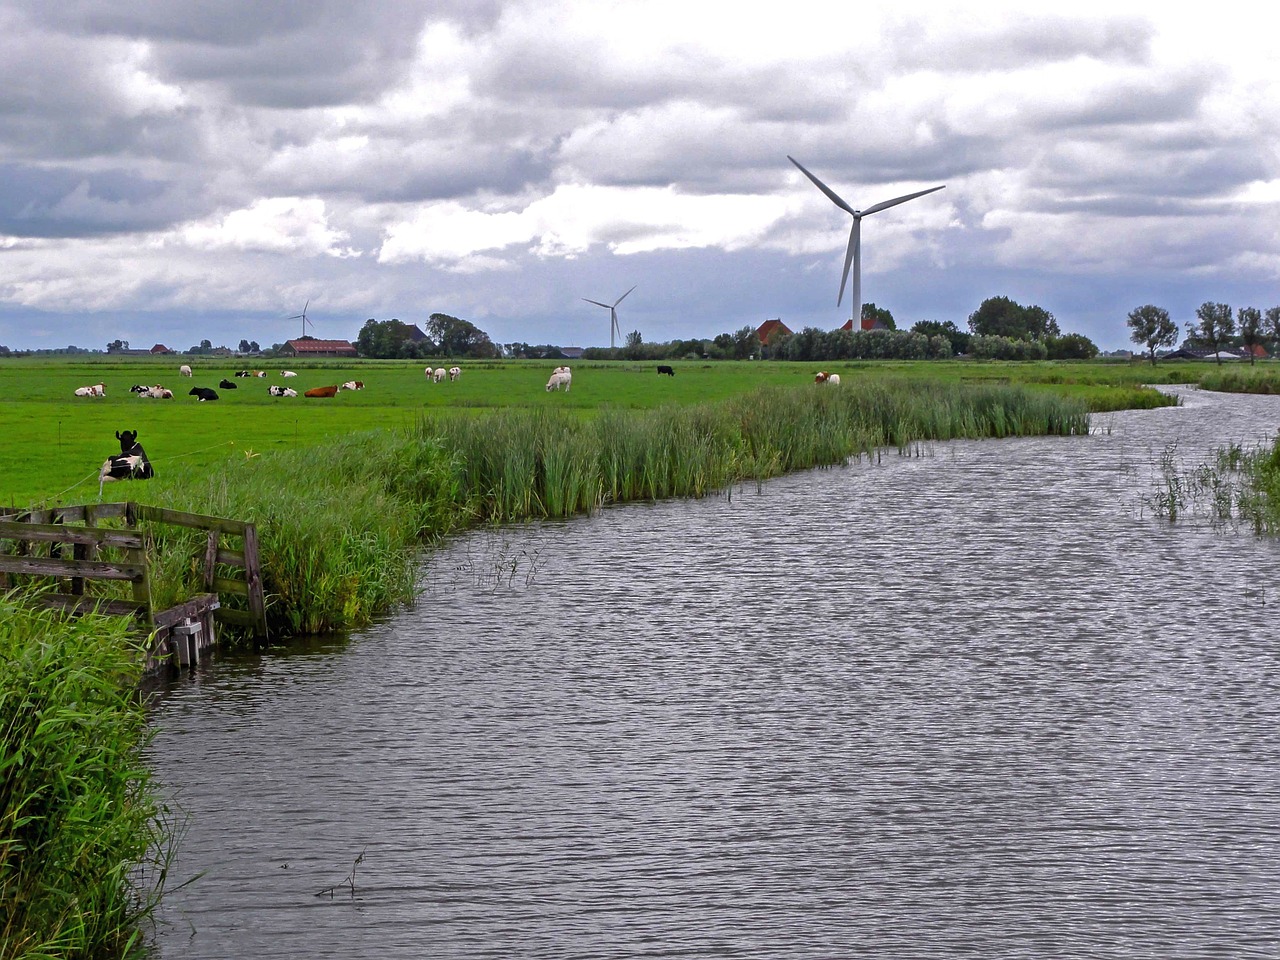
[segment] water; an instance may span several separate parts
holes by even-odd
[[[267,656],[227,656],[168,689],[157,708],[156,771],[190,817],[174,880],[204,875],[169,898],[155,945],[160,958],[1064,957],[1280,956],[1280,655],[1274,624],[1278,544],[1195,519],[1170,526],[1143,503],[1164,450],[1197,461],[1224,440],[1260,441],[1280,426],[1280,398],[1190,393],[1184,408],[1096,417],[1094,436],[944,444],[734,490],[731,497],[610,509],[595,518],[468,535],[429,560],[420,604],[345,642],[314,642]]]

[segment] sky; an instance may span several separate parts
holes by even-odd
[[[790,164],[793,155],[855,209],[937,185],[946,189],[865,217],[861,228],[863,299],[890,310],[900,328],[925,319],[965,325],[984,298],[1001,295],[1051,311],[1064,332],[1083,333],[1105,350],[1128,347],[1127,312],[1152,302],[1184,325],[1205,300],[1266,309],[1280,301],[1280,13],[1246,13],[1244,5],[1080,1],[1044,14],[1045,4],[788,1],[785,5],[699,0],[443,0],[381,4],[284,0],[0,0],[0,343],[16,350],[127,341],[134,347],[282,342],[301,333],[304,306],[314,337],[354,339],[367,318],[423,324],[436,311],[470,320],[498,343],[608,345],[609,313],[582,298],[610,303],[635,286],[618,310],[620,328],[650,341],[710,337],[779,317],[791,328],[835,329],[851,316],[849,291],[836,305],[851,220]]]

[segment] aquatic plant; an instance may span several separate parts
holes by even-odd
[[[1161,457],[1156,488],[1149,501],[1157,515],[1171,520],[1197,513],[1217,522],[1233,521],[1246,523],[1259,535],[1275,536],[1280,532],[1280,438],[1269,444],[1250,449],[1236,442],[1219,448],[1210,459],[1188,466],[1180,466],[1176,456],[1176,446],[1167,447]]]
[[[0,958],[124,956],[139,947],[142,922],[150,915],[162,891],[173,831],[140,755],[147,738],[143,706],[134,689],[143,663],[140,638],[130,635],[124,619],[92,616],[67,621],[25,602],[13,591],[0,595]]]

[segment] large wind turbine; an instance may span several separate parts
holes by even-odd
[[[846,253],[837,305],[841,303],[851,263],[853,267],[852,304],[852,330],[860,330],[861,314],[860,245],[860,225],[863,217],[942,189],[945,185],[934,187],[875,204],[863,210],[855,210],[800,163],[788,155],[788,159],[834,203],[854,218]]]
[[[611,326],[610,329],[610,348],[612,351],[615,347],[615,334],[621,339],[621,334],[617,319],[616,306],[631,292],[637,287],[634,286],[616,300],[612,305],[588,299],[589,298],[581,298],[586,302],[602,307],[610,311]]]

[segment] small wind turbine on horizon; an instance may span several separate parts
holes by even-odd
[[[891,207],[942,189],[945,185],[934,187],[875,204],[863,210],[855,210],[794,158],[788,155],[788,159],[836,205],[854,217],[845,258],[837,306],[842,302],[843,294],[852,264],[853,270],[853,283],[851,293],[852,324],[855,331],[860,329],[862,303],[861,298],[860,255],[860,227],[862,218]]]
[[[610,311],[610,350],[615,349],[615,334],[620,340],[621,334],[617,318],[616,308],[626,296],[635,289],[637,285],[632,285],[634,286],[616,300],[612,305],[592,300],[588,298],[581,298],[586,302],[602,307]]]
[[[302,331],[301,338],[307,337],[306,330],[308,323],[314,328],[314,324],[307,318],[307,309],[309,306],[309,298],[305,304],[301,314],[286,318],[290,320],[296,320],[301,319],[302,323]]]

